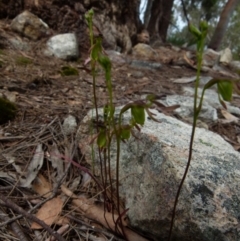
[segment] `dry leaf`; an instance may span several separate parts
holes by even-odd
[[[48,225],[50,226],[54,223],[56,223],[59,218],[59,215],[62,210],[63,204],[63,202],[60,197],[55,197],[57,198],[54,198],[45,203],[38,211],[36,215],[37,218],[43,221]],[[33,222],[31,226],[31,229],[42,229],[42,226],[34,222]]]
[[[72,202],[76,206],[82,211],[84,212],[87,217],[93,220],[95,220],[103,225],[107,228],[113,230],[115,230],[116,226],[113,217],[114,215],[114,219],[117,220],[119,218],[117,214],[112,215],[112,213],[108,212],[104,212],[103,208],[95,204],[89,200],[84,197],[78,197],[69,190],[69,189],[62,185],[61,190],[68,196],[74,198]],[[125,226],[127,226],[127,224],[125,220],[124,221],[125,215],[122,215],[121,220],[122,218],[123,229],[124,233],[129,241],[148,241],[148,240],[139,235]],[[120,227],[119,229],[118,227],[119,231],[121,231]]]
[[[196,76],[192,77],[187,77],[179,78],[174,80],[173,83],[178,83],[182,84],[194,82],[196,80]]]
[[[193,69],[197,69],[194,63],[194,61],[187,57],[186,53],[185,52],[183,59],[184,57],[184,59]]]
[[[223,120],[220,122],[225,123],[230,123],[235,122],[233,123],[238,123],[238,121],[239,119],[233,115],[231,114],[227,111],[223,109],[222,108],[221,112],[224,117],[226,120]]]
[[[32,185],[33,190],[40,195],[44,196],[46,198],[50,196],[51,194],[52,187],[50,183],[45,179],[43,175],[39,174],[35,180],[34,181]]]
[[[233,145],[233,146],[235,150],[235,151],[239,151],[240,149],[240,145]]]
[[[25,179],[21,178],[20,185],[23,187],[29,187],[34,179],[35,179],[38,174],[38,173],[41,168],[43,164],[44,157],[44,153],[42,148],[42,144],[38,144],[38,145],[36,149],[33,157],[27,169],[26,177]]]
[[[14,181],[15,183],[17,179],[17,176],[15,172],[13,172],[7,171],[9,172],[4,171],[0,171],[0,178],[5,178],[12,182]]]
[[[82,101],[78,100],[67,100],[67,104],[70,106],[81,106],[82,105]]]
[[[57,170],[57,175],[59,178],[62,177],[63,173],[64,173],[63,168],[63,163],[62,156],[59,150],[58,151],[58,147],[56,143],[54,142],[53,141],[53,145],[49,146],[49,152],[50,158],[49,156],[49,161],[51,161],[52,165],[53,168]]]
[[[8,91],[4,93],[4,96],[10,101],[14,103],[16,102],[16,100],[18,93],[16,92],[8,92]]]
[[[51,79],[57,79],[61,78],[61,75],[59,74],[55,75],[52,75],[48,77]]]
[[[20,165],[16,164],[16,158],[10,154],[2,154],[6,159],[8,163],[12,165],[15,169],[18,175],[19,173],[20,177],[23,173]]]

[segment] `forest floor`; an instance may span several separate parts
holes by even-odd
[[[18,108],[16,119],[0,126],[0,160],[1,172],[17,172],[16,168],[7,159],[6,155],[16,158],[16,165],[26,168],[33,157],[36,147],[41,142],[44,146],[43,150],[46,159],[51,146],[56,143],[60,154],[65,156],[68,152],[75,162],[82,155],[73,137],[65,137],[62,131],[63,120],[70,114],[77,118],[78,125],[89,110],[93,107],[92,78],[84,68],[84,63],[87,58],[87,53],[83,53],[77,62],[68,62],[44,56],[40,51],[24,52],[11,48],[2,48],[0,52],[0,93],[15,102]],[[179,84],[173,83],[173,79],[185,77],[191,77],[196,74],[196,70],[186,67],[175,67],[169,64],[163,64],[159,70],[136,69],[128,65],[119,66],[113,63],[112,74],[112,79],[114,95],[114,103],[119,106],[140,98],[147,93],[153,93],[159,95],[166,95],[181,94],[183,85],[194,87],[194,83],[186,84]],[[7,196],[18,205],[28,211],[35,205],[33,201],[41,202],[41,193],[38,188],[33,189],[27,189],[0,176],[0,196]],[[228,139],[236,147],[240,130],[238,123],[221,124],[217,122],[208,123],[209,129]],[[99,232],[95,232],[86,225],[91,223],[84,218],[77,218],[83,222],[77,227],[73,215],[69,215],[72,211],[67,202],[62,211],[67,218],[75,222],[66,237],[67,240],[74,240],[77,232],[82,238],[87,232],[81,227],[85,227],[100,238]],[[104,105],[107,101],[107,92],[103,72],[99,71],[96,86],[99,107]],[[31,228],[30,222],[20,218],[20,224],[24,234],[31,236],[33,241],[36,234]],[[50,172],[55,172],[45,162],[40,171],[49,184],[54,180]],[[61,69],[65,66],[71,66],[77,69],[79,73],[77,76],[61,76]],[[68,175],[68,184],[79,176],[79,171],[77,167],[73,167]],[[92,189],[84,189],[87,195],[93,196],[96,189],[92,183]],[[18,215],[15,209],[8,217],[9,219]],[[239,99],[232,100],[236,106],[240,107]],[[6,240],[6,236],[1,231],[0,240]],[[1,209],[8,215],[7,209]],[[11,231],[7,235],[14,236]],[[208,72],[202,74],[208,77]],[[14,240],[13,236],[7,240]],[[74,217],[83,215],[79,213]],[[85,165],[83,160],[80,165]],[[0,223],[0,229],[4,229]],[[27,58],[28,62],[23,60]]]

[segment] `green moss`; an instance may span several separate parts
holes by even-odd
[[[65,66],[61,68],[61,75],[64,76],[78,75],[79,74],[77,69],[70,66]]]
[[[11,120],[15,117],[17,112],[17,108],[16,105],[8,100],[4,99],[5,98],[0,97],[0,124],[3,124],[10,120]]]
[[[28,65],[32,63],[32,60],[23,56],[19,56],[21,57],[17,57],[15,62],[16,62],[17,65],[21,65],[24,66]]]

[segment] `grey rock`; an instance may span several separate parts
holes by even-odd
[[[78,58],[79,56],[79,52],[77,40],[76,35],[72,33],[68,33],[64,34],[59,34],[50,38],[47,43],[47,48],[45,52],[46,55],[51,55],[51,54],[59,58],[66,60],[74,60]]]
[[[194,98],[189,96],[173,95],[166,97],[166,100],[159,101],[167,106],[170,106],[179,104],[181,106],[173,111],[176,113],[183,118],[188,117],[193,117],[193,108]],[[208,104],[208,102],[204,101],[202,107],[202,109],[199,116],[201,119],[213,121],[218,120],[217,111],[215,108]]]
[[[203,86],[209,82],[212,78],[211,76],[200,76],[200,81],[199,81],[201,86]]]
[[[150,46],[146,44],[140,43],[136,45],[135,45],[133,49],[132,50],[132,54],[134,57],[138,57],[150,59],[156,59],[158,56],[157,52]]]
[[[177,58],[173,58],[172,64],[174,65],[181,66],[188,66],[188,65],[187,61],[186,61],[184,56],[181,56]],[[193,58],[193,53],[190,51],[186,51],[185,54],[185,56],[189,59]]]
[[[232,61],[229,63],[229,67],[234,71],[235,71],[239,72],[240,70],[240,61]]]
[[[159,69],[163,66],[160,63],[156,62],[149,61],[145,60],[132,60],[130,64],[130,66],[135,67],[133,68],[144,69],[150,69],[154,70],[155,69]]]
[[[222,105],[219,102],[217,91],[212,88],[213,89],[208,89],[206,90],[204,95],[204,99],[203,103],[206,103],[217,109],[218,108]],[[195,92],[194,88],[190,87],[184,87],[183,90],[184,95],[187,96],[194,96],[194,92]],[[204,89],[200,88],[198,90],[198,97],[200,98],[201,95],[203,90]]]
[[[212,71],[213,70],[219,73],[226,78],[238,78],[239,76],[235,73],[233,71],[229,71],[229,69],[228,69],[222,64],[218,65],[216,65],[212,67]]]
[[[204,52],[203,57],[203,62],[202,62],[204,66],[211,67],[218,63],[220,57],[220,53],[217,52],[211,49],[208,49]]]
[[[223,50],[219,53],[221,53],[220,62],[224,64],[229,64],[232,60],[232,53],[230,48],[227,48]]]
[[[151,47],[155,49],[160,48],[163,44],[162,40],[158,39],[159,40],[156,40],[150,43]]]
[[[221,104],[219,102],[217,91],[212,88],[207,90],[204,95],[204,102],[202,103],[205,103],[216,109],[221,108],[223,108]],[[236,107],[237,106],[232,106],[230,102],[228,102],[224,101],[224,102],[227,107],[228,112],[229,112],[232,114],[240,115],[240,108]],[[187,96],[193,96],[194,94],[194,89],[190,87],[184,87],[183,90],[184,95]],[[199,88],[199,92],[198,96],[200,96],[202,92],[202,90],[203,89]]]
[[[64,119],[63,126],[63,131],[65,135],[69,135],[74,133],[76,131],[77,127],[77,122],[76,117],[72,116],[73,115],[69,115]]]
[[[118,65],[122,65],[127,63],[127,61],[125,55],[118,52],[114,50],[106,50],[106,52],[108,56],[112,63],[114,63]]]
[[[131,77],[132,76],[135,78],[139,78],[137,79],[142,78],[145,76],[143,72],[139,71],[132,71],[131,73]]]
[[[140,139],[131,138],[125,143],[121,143],[120,162],[120,195],[129,210],[127,214],[132,226],[151,235],[154,240],[163,241],[167,240],[175,197],[187,163],[191,126],[175,119],[164,115],[152,110],[161,123],[157,123],[147,118],[140,132],[135,133]],[[198,127],[196,131],[191,165],[180,196],[176,214],[173,232],[173,241],[211,241],[215,240],[226,241],[233,241],[240,240],[240,201],[239,197],[240,193],[240,154],[234,150],[232,146],[223,140],[223,138],[216,134]],[[83,121],[78,133],[80,140],[80,145],[86,145],[86,139],[81,133],[85,133],[93,114],[91,110]],[[112,169],[114,169],[117,146],[113,145],[111,151]],[[128,112],[125,116],[124,121],[129,121],[131,117]]]
[[[173,46],[175,45],[171,46],[171,49],[175,51],[176,52],[180,52],[181,50],[181,48],[177,46]]]
[[[26,10],[13,19],[10,26],[12,30],[13,30],[33,40],[37,40],[44,36],[48,36],[50,33],[50,31],[48,25],[35,15]]]
[[[29,51],[31,48],[31,46],[26,42],[19,38],[15,39],[17,38],[10,38],[9,41],[14,47],[15,48],[22,51]]]

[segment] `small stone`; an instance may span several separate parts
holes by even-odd
[[[78,58],[79,56],[79,52],[77,40],[76,35],[72,33],[67,33],[65,34],[59,34],[50,38],[47,43],[47,49],[45,52],[46,55],[48,55],[52,54],[57,57],[61,59],[68,60],[74,60]]]
[[[209,67],[211,67],[215,65],[218,61],[220,57],[220,54],[217,52],[211,49],[207,49],[204,53],[203,56],[203,65]]]
[[[232,61],[229,63],[229,67],[234,71],[238,72],[239,74],[240,70],[240,61]]]
[[[130,66],[141,69],[159,69],[163,66],[160,63],[156,62],[147,61],[141,60],[132,60],[132,63],[131,61]]]
[[[229,64],[232,60],[232,53],[230,48],[227,48],[222,51],[221,52],[220,63],[227,64]]]
[[[63,126],[63,131],[65,135],[69,135],[74,133],[76,131],[77,125],[77,121],[75,117],[71,115],[70,115],[64,119]]]
[[[13,19],[10,26],[12,30],[13,30],[31,39],[36,41],[37,40],[44,36],[46,36],[50,34],[50,31],[48,25],[35,15],[26,10]]]
[[[136,57],[139,57],[149,59],[156,59],[158,56],[157,52],[150,46],[146,44],[140,43],[136,45],[135,45],[133,49],[132,50],[132,55]]]

